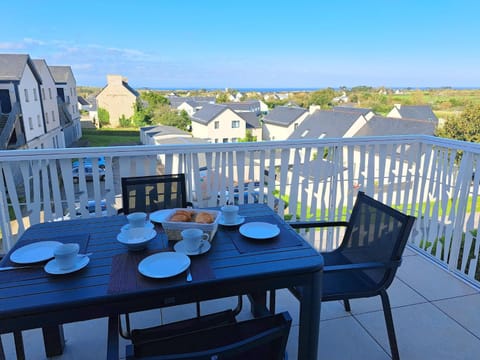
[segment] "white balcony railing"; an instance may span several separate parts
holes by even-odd
[[[3,251],[7,251],[28,226],[41,222],[74,217],[113,215],[121,205],[120,177],[165,173],[186,173],[188,196],[197,207],[215,206],[234,199],[240,203],[257,201],[265,202],[286,218],[333,220],[345,219],[352,208],[357,191],[361,190],[388,204],[417,217],[411,243],[467,279],[473,281],[479,281],[478,259],[480,244],[476,239],[478,225],[478,199],[480,175],[477,169],[480,159],[480,145],[426,136],[388,137],[331,139],[196,145],[176,145],[0,151],[0,168],[3,175],[0,181],[0,217]],[[314,246],[322,250],[334,248],[338,240],[338,234],[331,232],[322,233],[313,232],[305,234]],[[82,158],[93,158],[93,181],[86,182]],[[75,185],[72,177],[72,161],[79,158],[80,164],[79,183]],[[105,157],[105,181],[100,180],[97,160],[100,155]],[[88,204],[94,202],[94,213],[88,213]],[[102,212],[102,203],[108,206]]]

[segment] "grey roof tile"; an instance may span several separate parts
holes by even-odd
[[[319,110],[308,116],[305,119],[290,136],[289,139],[301,139],[326,137],[330,138],[335,137],[343,137],[345,134],[358,119],[361,115],[354,112],[349,112],[325,110]]]
[[[373,111],[371,110],[373,109],[365,108],[360,108],[345,106],[335,106],[334,108],[333,106],[333,111],[339,111],[354,112],[364,116]]]
[[[434,135],[435,125],[432,121],[398,118],[374,116],[353,136],[374,136],[397,135]]]
[[[246,121],[246,127],[247,129],[252,128],[261,128],[262,126],[260,122],[260,117],[255,114],[257,113],[249,112],[238,112],[237,114],[243,119]]]
[[[227,106],[216,104],[208,104],[208,103],[203,105],[203,107],[192,116],[191,115],[191,120],[202,124],[207,124],[219,115],[224,111],[225,111],[229,108]]]
[[[284,126],[288,126],[295,121],[307,111],[306,109],[298,107],[293,107],[277,106],[269,112],[269,114],[265,116],[263,120],[265,124],[270,124]]]
[[[438,118],[436,116],[433,112],[431,106],[427,105],[402,105],[396,108],[400,114],[402,118],[408,118],[412,119],[432,121],[436,123],[438,122]]]
[[[50,70],[51,73],[56,84],[57,83],[67,83],[69,75],[69,74],[73,74],[70,66],[49,66]]]
[[[31,68],[34,74],[41,84],[41,78],[36,69],[32,61],[28,55],[24,54],[0,54],[0,81],[19,81],[21,78],[28,63]]]

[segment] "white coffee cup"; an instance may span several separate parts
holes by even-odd
[[[79,251],[79,243],[67,243],[60,245],[54,249],[54,254],[55,260],[60,270],[66,270],[71,268],[75,265]]]
[[[223,205],[221,209],[223,218],[225,223],[228,224],[234,224],[237,219],[239,208],[238,206],[234,205]]]
[[[202,240],[207,240],[208,242],[209,236],[210,238],[209,234],[197,228],[189,228],[191,229],[186,229],[181,232],[181,234],[182,238],[185,243],[185,249],[188,251],[197,251],[200,247]]]
[[[127,215],[128,222],[129,220],[130,227],[135,228],[140,227],[144,227],[145,225],[147,214],[144,212],[135,212],[133,213]]]

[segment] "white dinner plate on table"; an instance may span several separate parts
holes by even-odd
[[[138,268],[139,272],[143,275],[152,278],[168,278],[179,274],[186,270],[190,265],[190,258],[185,254],[178,252],[161,252],[148,256],[139,263]]]
[[[147,229],[152,229],[154,228],[154,224],[152,222],[148,221],[146,221],[144,227]],[[130,229],[130,224],[126,224],[122,226],[121,231],[124,231]]]
[[[56,241],[39,241],[26,245],[15,250],[10,256],[10,261],[20,264],[24,264],[40,262],[50,259],[54,257],[54,249],[63,243]]]
[[[273,224],[262,222],[250,222],[243,225],[239,228],[239,231],[243,236],[255,239],[267,239],[272,238],[279,235],[280,231],[279,227]]]
[[[193,256],[194,255],[198,255],[203,254],[209,251],[211,247],[211,245],[208,240],[203,240],[201,241],[201,245],[197,250],[191,251],[186,249],[185,245],[185,241],[182,240],[177,242],[174,246],[174,250],[177,252],[184,253],[184,254]]]
[[[83,256],[78,256],[77,260],[75,264],[72,268],[64,269],[60,269],[57,264],[56,259],[53,259],[46,264],[44,268],[45,271],[50,274],[55,275],[67,274],[72,273],[84,268],[89,262],[90,260],[91,259],[87,256],[81,255]]]
[[[232,223],[226,223],[224,217],[222,216],[219,217],[219,221],[218,223],[223,226],[236,226],[240,225],[245,222],[245,217],[241,216],[237,216],[234,222]]]
[[[157,223],[161,223],[167,220],[173,212],[175,210],[169,209],[161,209],[163,210],[158,210],[154,212],[149,215],[149,220],[154,222]]]

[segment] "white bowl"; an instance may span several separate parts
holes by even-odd
[[[140,228],[132,228],[126,229],[120,232],[117,236],[117,240],[128,248],[128,250],[137,251],[142,250],[147,247],[148,243],[155,238],[156,234],[157,234],[155,230],[150,228],[142,227]]]

